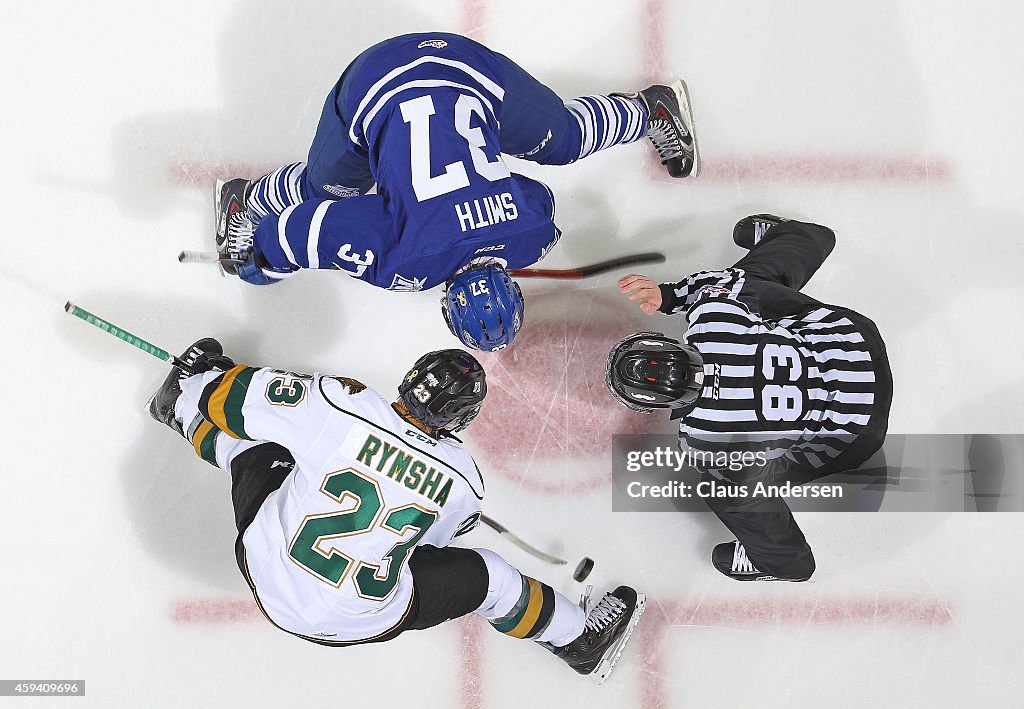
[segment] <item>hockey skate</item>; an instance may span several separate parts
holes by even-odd
[[[175,418],[175,404],[181,392],[181,381],[192,374],[177,367],[173,367],[155,394],[151,398],[148,404],[148,410],[153,419],[171,428],[178,433],[184,435],[182,427]],[[203,338],[194,343],[179,358],[191,369],[200,357],[210,360],[212,366],[206,367],[204,371],[232,364],[231,360],[223,356],[223,346],[214,338]]]
[[[791,220],[787,218],[769,214],[756,214],[744,218],[738,221],[734,227],[733,237],[736,244],[749,250],[757,244],[772,227]]]
[[[215,189],[216,235],[216,245],[222,274],[232,276],[237,275],[238,262],[242,260],[242,252],[252,246],[255,228],[245,205],[245,193],[251,182],[242,178],[237,178],[225,182],[218,180]]]
[[[730,542],[722,543],[715,546],[712,553],[712,559],[714,567],[728,577],[742,581],[788,581],[795,582],[806,581],[806,578],[782,578],[762,572],[747,558],[745,547],[736,540]]]
[[[621,586],[606,595],[588,611],[583,634],[564,647],[545,646],[562,659],[577,673],[590,676],[597,684],[602,684],[609,676],[619,659],[625,646],[645,609],[646,596],[627,586]],[[581,604],[586,612],[591,588],[588,587]]]
[[[675,178],[696,177],[700,171],[700,159],[694,129],[694,125],[687,86],[681,79],[670,85],[653,85],[642,91],[618,95],[642,101],[648,112],[646,133],[670,175]]]

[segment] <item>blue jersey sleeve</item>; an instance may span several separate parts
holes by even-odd
[[[418,290],[437,286],[474,259],[491,257],[504,261],[509,268],[525,268],[542,259],[558,243],[561,233],[554,223],[554,201],[551,191],[542,183],[514,173],[511,177],[516,200],[508,199],[509,216],[518,228],[501,230],[471,238],[451,240],[456,231],[449,229],[422,240],[409,238],[407,227],[404,240],[395,230],[394,219],[380,195],[368,195],[336,200],[311,200],[289,207],[279,216],[271,214],[260,221],[254,237],[255,248],[269,266],[283,270],[311,268],[341,270],[354,277],[380,287],[395,290]],[[432,249],[423,247],[430,243],[437,245]]]
[[[504,93],[504,65],[486,48],[452,35],[399,38],[342,82],[338,108],[353,148],[365,156],[377,187],[377,195],[303,202],[259,223],[254,240],[257,251],[271,268],[292,271],[304,268],[335,268],[379,287],[394,290],[425,290],[446,282],[456,271],[482,258],[500,259],[510,268],[525,268],[546,256],[561,236],[554,222],[554,201],[549,188],[537,181],[511,172],[502,157],[499,124]]]
[[[271,214],[261,221],[254,236],[254,246],[269,265],[279,269],[296,270],[301,268],[338,269],[363,280],[374,282],[374,275],[388,258],[396,242],[393,220],[385,208],[383,198],[377,195],[367,195],[338,200],[315,200],[303,202],[288,208],[279,216]]]

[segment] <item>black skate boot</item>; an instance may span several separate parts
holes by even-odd
[[[806,581],[806,578],[782,578],[765,573],[757,569],[747,557],[745,549],[738,541],[733,541],[716,545],[713,550],[712,561],[715,568],[728,577],[742,581],[786,581],[795,582]]]
[[[237,178],[224,182],[217,180],[216,187],[215,209],[217,220],[215,239],[218,254],[221,258],[219,265],[224,275],[237,275],[237,264],[223,259],[240,260],[242,251],[251,247],[255,228],[245,205],[245,193],[251,182],[242,178]]]
[[[547,646],[555,655],[561,658],[577,673],[590,676],[599,684],[603,683],[611,673],[640,618],[645,609],[646,597],[628,586],[621,586],[611,592],[607,593],[588,613],[582,635],[564,647]],[[584,609],[589,598],[589,588],[582,602]]]
[[[700,171],[700,160],[694,130],[694,125],[687,87],[681,79],[670,85],[653,85],[642,91],[617,95],[640,100],[645,104],[648,114],[646,133],[670,175],[675,178],[696,177]]]
[[[148,404],[148,410],[153,419],[168,426],[178,433],[184,435],[182,427],[174,416],[175,404],[181,392],[181,381],[192,374],[177,367],[173,367],[155,394],[151,398]],[[202,356],[204,360],[203,372],[215,368],[222,368],[233,366],[231,360],[223,355],[223,346],[214,338],[203,338],[193,344],[179,358],[191,369]]]
[[[758,214],[746,217],[738,221],[734,227],[733,239],[736,244],[749,250],[757,244],[771,228],[790,219],[769,214]]]

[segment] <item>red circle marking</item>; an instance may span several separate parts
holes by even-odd
[[[600,488],[610,483],[611,436],[616,433],[637,434],[665,428],[662,416],[638,414],[619,405],[606,390],[604,379],[605,360],[614,343],[634,332],[652,329],[648,317],[627,300],[615,296],[613,291],[574,290],[532,294],[528,297],[525,326],[512,345],[502,352],[480,356],[486,370],[488,392],[480,414],[466,432],[470,448],[481,459],[482,467],[535,492],[580,493]],[[560,461],[572,463],[572,474],[547,475],[545,469]],[[661,324],[672,327],[667,319]]]

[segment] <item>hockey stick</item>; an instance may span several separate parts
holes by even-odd
[[[68,301],[65,305],[65,311],[102,330],[166,362],[187,372],[192,372],[187,364],[167,351],[148,342],[125,330],[87,311]]]
[[[623,256],[577,268],[563,269],[509,269],[509,275],[516,277],[562,279],[579,279],[599,275],[620,268],[646,264],[663,263],[666,259],[663,254],[656,252],[645,253]],[[235,263],[233,259],[223,258],[214,252],[182,251],[178,257],[179,262],[188,263],[216,263],[223,261]]]
[[[567,565],[566,561],[560,558],[544,552],[529,544],[506,528],[506,527],[492,518],[485,515],[481,514],[480,521],[495,531],[500,535],[506,536],[512,543],[533,556],[543,561],[556,565]]]
[[[222,261],[235,262],[227,257],[221,257],[217,252],[208,252],[184,250],[179,253],[178,257],[178,261],[184,263],[218,263]]]
[[[647,264],[662,263],[666,261],[665,255],[657,252],[652,252],[619,257],[577,268],[563,269],[509,269],[509,274],[514,277],[529,277],[559,279],[579,279],[603,274],[616,269],[630,266]]]
[[[87,311],[68,301],[65,305],[65,311],[131,345],[190,374],[192,369],[184,362],[167,351]],[[566,561],[558,557],[546,553],[532,546],[510,531],[505,526],[493,519],[485,515],[481,515],[481,521],[499,534],[507,537],[514,544],[538,559],[557,565],[566,565]]]

